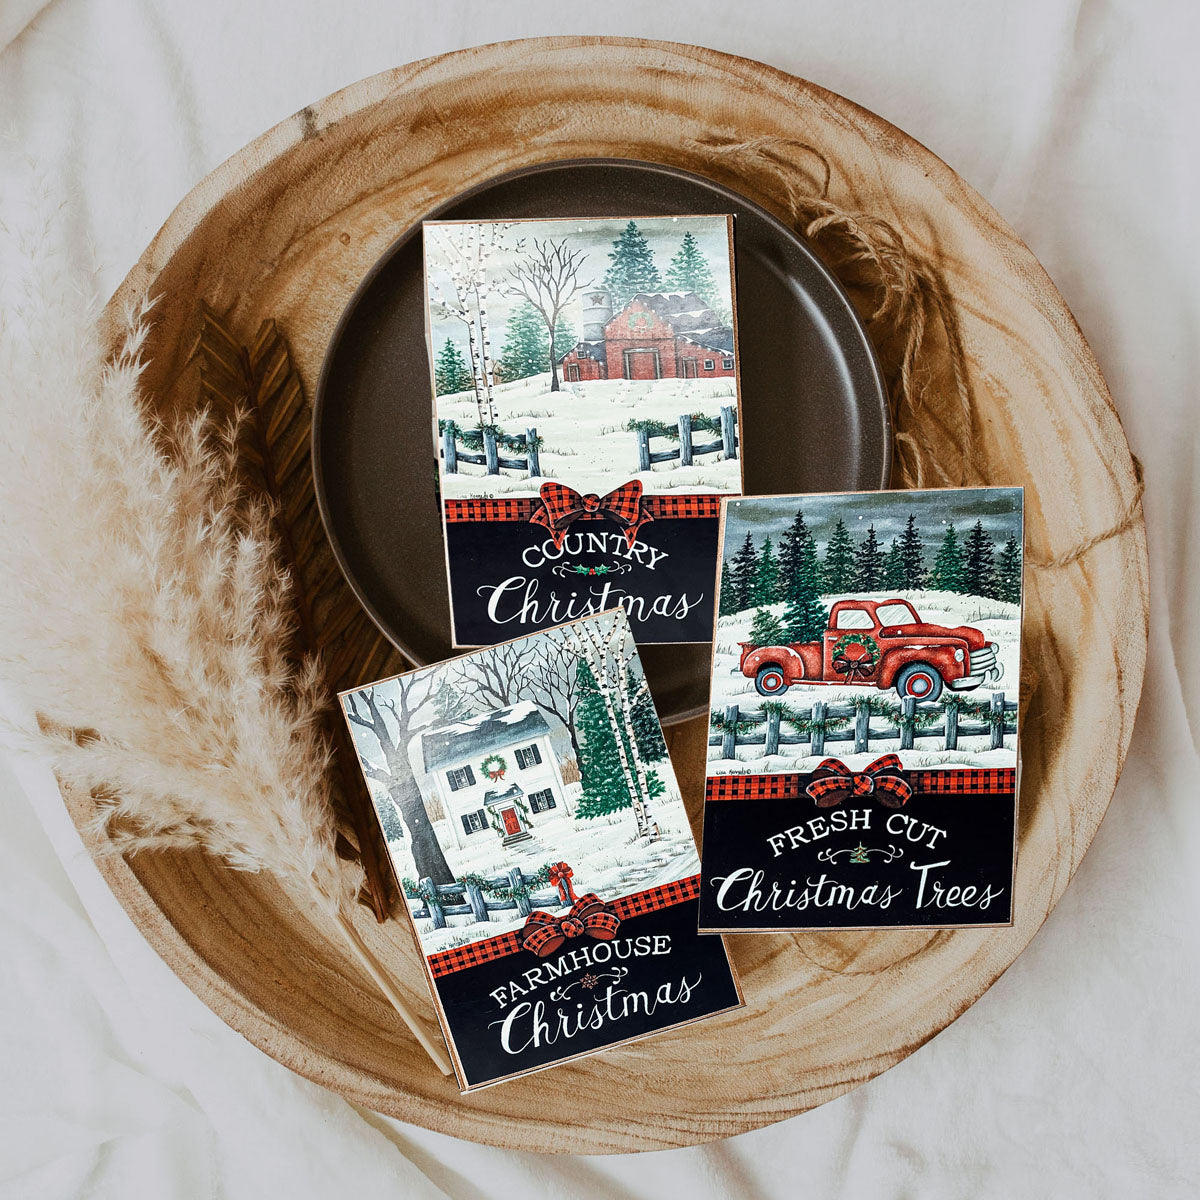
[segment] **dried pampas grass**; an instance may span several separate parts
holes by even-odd
[[[202,414],[168,428],[150,418],[138,392],[149,305],[127,313],[120,352],[105,361],[97,338],[94,308],[60,259],[47,252],[48,234],[22,239],[0,229],[0,259],[10,270],[0,326],[0,555],[7,580],[0,592],[0,678],[37,713],[37,728],[10,732],[13,739],[49,759],[60,778],[94,798],[93,830],[100,852],[126,854],[198,847],[240,870],[271,872],[300,905],[317,907],[334,923],[442,1070],[449,1073],[445,1055],[407,1011],[392,982],[354,928],[352,917],[362,869],[338,858],[327,778],[329,752],[317,719],[324,702],[315,662],[292,663],[290,581],[277,565],[267,509],[241,492],[233,465],[238,430],[217,428]]]

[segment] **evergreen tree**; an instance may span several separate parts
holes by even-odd
[[[571,351],[578,344],[578,339],[571,323],[561,316],[555,326],[555,341],[556,353],[560,358]],[[546,363],[548,368],[549,360],[549,352],[547,347]]]
[[[839,517],[832,535],[826,549],[822,573],[822,587],[825,594],[848,592],[853,588],[855,572],[855,555],[852,540],[843,519]]]
[[[376,801],[376,808],[387,842],[393,842],[405,839],[405,830],[396,807],[389,795],[384,794]]]
[[[1022,564],[1021,549],[1015,537],[1010,537],[1003,547],[997,564],[998,584],[998,598],[1010,603],[1019,603],[1021,598]]]
[[[821,602],[819,596],[821,573],[815,542],[800,510],[782,538],[779,560],[780,596],[788,601],[783,617],[784,637],[787,642],[802,642],[815,640],[821,636],[828,623],[828,611]]]
[[[883,583],[884,571],[884,556],[873,525],[869,525],[866,537],[856,552],[853,586],[856,591],[877,591]]]
[[[967,594],[998,599],[998,587],[994,559],[994,544],[991,536],[978,519],[965,540],[965,560],[963,576],[962,591]]]
[[[749,634],[749,641],[756,646],[767,646],[783,644],[787,640],[784,626],[780,620],[766,608],[757,608]]]
[[[509,319],[505,328],[505,340],[499,363],[502,378],[507,381],[533,376],[549,369],[549,342],[545,323],[534,307],[527,302],[517,309]]]
[[[757,562],[757,573],[752,603],[758,605],[769,605],[775,603],[778,599],[779,580],[778,575],[778,563],[771,538],[768,534],[764,540]]]
[[[742,546],[734,557],[732,564],[732,583],[736,607],[735,611],[743,611],[754,605],[757,592],[757,580],[758,558],[751,535],[748,531]]]
[[[632,801],[622,767],[615,734],[595,677],[588,663],[581,659],[577,666],[577,695],[575,725],[580,741],[579,765],[584,792],[575,808],[579,818],[589,818],[632,807]],[[622,730],[621,736],[626,740],[626,755],[630,754],[627,731]]]
[[[900,539],[900,551],[904,574],[902,586],[909,589],[921,589],[925,582],[925,570],[922,539],[916,525],[915,516],[911,513],[908,517],[905,530]]]
[[[472,374],[460,350],[451,338],[447,338],[435,361],[435,393],[440,396],[471,390],[474,386]]]
[[[711,307],[716,301],[716,286],[708,260],[699,247],[692,233],[688,231],[684,235],[680,248],[672,259],[665,278],[665,286],[672,291],[694,293]]]
[[[884,559],[882,583],[885,590],[897,589],[905,587],[905,568],[898,538],[894,538],[887,554]]]
[[[736,606],[736,596],[734,584],[734,571],[732,561],[727,560],[722,563],[720,582],[720,592],[718,604],[718,612],[720,616],[727,616],[735,614],[738,610]]]
[[[621,234],[613,243],[613,249],[609,254],[610,264],[604,280],[604,287],[609,292],[615,311],[620,311],[637,292],[659,292],[662,287],[661,277],[654,261],[653,251],[634,221],[630,220]]]
[[[638,749],[644,763],[648,764],[661,761],[667,757],[667,749],[655,708],[648,689],[643,690],[633,699],[642,682],[635,678],[631,668],[626,669],[626,686],[631,697],[631,724]],[[655,794],[652,784],[651,793]]]
[[[928,586],[935,590],[952,591],[956,592],[961,591],[965,564],[962,546],[959,541],[954,525],[950,524],[945,532],[929,577]]]

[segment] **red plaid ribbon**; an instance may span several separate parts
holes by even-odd
[[[479,522],[505,522],[530,521],[534,514],[543,508],[541,499],[534,497],[446,499],[444,503],[445,519],[448,524]],[[721,493],[702,493],[698,494],[642,494],[642,512],[656,519],[716,519],[720,514]],[[579,519],[587,521],[602,519],[602,513],[583,513]]]
[[[954,794],[959,795],[1008,795],[1015,792],[1016,768],[961,768],[920,770],[907,773],[906,780],[914,795]],[[763,775],[729,775],[709,776],[706,781],[705,801],[741,800],[745,799],[798,798],[804,791],[804,778],[798,771]]]
[[[621,529],[629,546],[634,546],[639,528],[654,518],[642,509],[642,483],[638,480],[631,480],[601,497],[595,493],[582,494],[564,484],[549,482],[542,485],[540,491],[543,507],[532,514],[530,521],[548,529],[557,547],[561,547],[571,525],[585,515],[596,514],[613,520]]]
[[[537,909],[528,916],[522,930],[521,943],[524,949],[530,950],[540,957],[546,957],[558,950],[567,939],[586,936],[603,941],[613,940],[620,925],[620,919],[594,894],[587,894],[576,902],[564,917],[556,917]]]
[[[427,961],[430,972],[435,978],[506,957],[521,950],[525,929],[515,929],[506,933],[429,955]],[[621,921],[690,900],[695,900],[699,895],[699,874],[621,897],[608,903],[607,907],[612,914]]]
[[[827,758],[820,763],[806,789],[806,793],[822,808],[835,807],[850,797],[858,798],[873,795],[885,806],[899,808],[912,796],[912,789],[904,778],[901,760],[893,753],[878,758],[860,772],[854,772],[839,759]]]
[[[573,870],[565,861],[550,865],[548,874],[550,884],[557,889],[561,900],[565,903],[572,903],[576,901],[577,897],[572,886]]]

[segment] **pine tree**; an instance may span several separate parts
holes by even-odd
[[[757,562],[757,573],[752,603],[760,606],[773,604],[779,599],[778,592],[779,583],[778,572],[778,563],[771,538],[768,534],[764,540]]]
[[[963,574],[962,591],[966,594],[992,598],[998,598],[998,587],[994,559],[994,542],[989,534],[978,519],[965,540],[965,561]]]
[[[828,611],[821,602],[819,596],[821,572],[814,539],[801,510],[783,536],[779,558],[780,594],[788,602],[783,617],[784,637],[789,642],[811,641],[820,637],[827,625]]]
[[[1010,537],[1003,547],[997,564],[998,584],[998,598],[1010,603],[1019,603],[1021,598],[1022,566],[1021,549],[1015,537]]]
[[[754,604],[757,591],[757,580],[758,558],[751,535],[747,532],[743,544],[732,561],[732,583],[736,607],[735,611],[741,612],[749,608]]]
[[[903,559],[898,538],[893,538],[890,548],[884,560],[882,584],[885,590],[897,589],[905,586],[905,572]]]
[[[438,396],[442,396],[471,390],[474,386],[472,374],[460,350],[451,338],[447,338],[435,361],[435,391]]]
[[[736,590],[734,584],[734,572],[732,560],[726,560],[721,564],[720,583],[720,592],[718,604],[718,612],[720,616],[727,616],[735,614],[738,610],[736,606]]]
[[[945,532],[929,577],[928,585],[931,589],[958,592],[962,588],[964,565],[963,549],[958,539],[954,525],[950,524]]]
[[[635,678],[631,668],[626,669],[626,684],[631,700],[631,723],[638,750],[645,764],[654,763],[667,758],[667,748],[649,689],[641,689],[641,681]]]
[[[376,801],[376,810],[387,841],[392,842],[405,839],[405,831],[396,806],[388,794],[384,794]]]
[[[711,307],[716,301],[716,286],[708,260],[699,247],[692,233],[688,231],[684,235],[680,248],[672,259],[665,278],[665,286],[670,290],[684,293],[693,292]]]
[[[749,634],[749,641],[756,646],[767,646],[783,644],[787,640],[784,625],[768,608],[757,608]]]
[[[549,345],[545,322],[531,304],[526,303],[517,308],[505,326],[505,340],[499,363],[502,378],[506,381],[530,377],[549,369]]]
[[[577,693],[575,727],[580,740],[579,764],[584,793],[576,806],[577,817],[588,818],[619,811],[633,805],[621,763],[613,726],[609,719],[595,676],[587,662],[581,659],[577,666]],[[626,739],[626,750],[629,754],[628,733],[622,729],[622,737]]]
[[[561,316],[555,327],[555,339],[556,353],[560,359],[577,345],[578,341],[574,328],[570,322]],[[548,346],[546,360],[548,366],[549,360]]]
[[[900,553],[903,564],[903,582],[900,586],[910,589],[921,589],[925,582],[925,570],[922,539],[916,524],[914,514],[909,514],[905,530],[900,539]]]
[[[631,220],[618,238],[612,243],[613,249],[609,254],[610,264],[604,280],[604,287],[609,293],[615,310],[621,309],[639,292],[661,292],[662,284],[651,248],[635,222]]]
[[[839,517],[826,549],[822,573],[822,587],[825,594],[840,594],[852,590],[855,571],[855,554],[852,540],[843,519]]]
[[[853,586],[855,590],[866,592],[878,590],[883,583],[884,571],[884,556],[873,525],[869,525],[866,537],[856,552]]]

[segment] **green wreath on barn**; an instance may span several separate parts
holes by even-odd
[[[507,770],[506,758],[497,753],[493,753],[486,756],[480,764],[480,772],[490,780],[495,781],[502,780]]]
[[[870,635],[857,632],[843,634],[835,643],[831,652],[831,659],[834,670],[839,674],[845,675],[847,683],[854,683],[871,674],[878,665],[881,655],[879,645]],[[848,652],[851,646],[861,647],[866,656],[856,653],[851,656]]]

